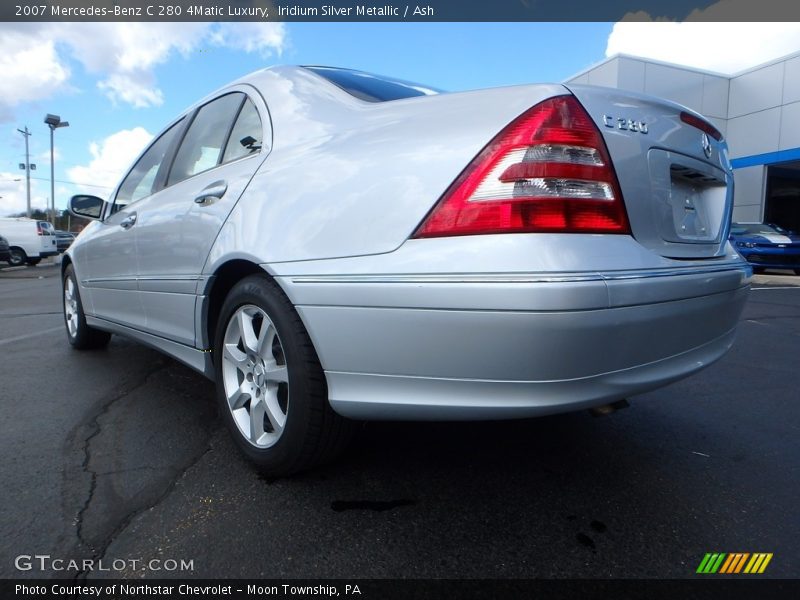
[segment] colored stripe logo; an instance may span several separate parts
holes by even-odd
[[[773,557],[773,553],[706,553],[696,571],[699,574],[762,574]]]

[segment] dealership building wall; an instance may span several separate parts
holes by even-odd
[[[729,76],[625,55],[614,56],[569,79],[564,83],[581,83],[611,87],[654,95],[680,103],[702,114],[715,124],[727,139],[735,183],[734,220],[741,222],[768,221],[800,232],[800,52]]]

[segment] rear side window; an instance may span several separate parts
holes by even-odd
[[[232,130],[223,156],[222,163],[226,163],[261,150],[263,141],[262,122],[252,101],[247,99],[242,107]]]
[[[309,70],[323,77],[355,97],[368,102],[381,102],[442,93],[442,90],[421,84],[386,77],[360,71],[325,67],[305,67]]]
[[[121,208],[129,204],[152,194],[155,190],[156,177],[166,154],[173,142],[180,125],[179,121],[159,137],[142,156],[125,178],[120,186],[113,208],[113,212],[117,212]]]
[[[181,144],[170,172],[167,184],[171,185],[214,167],[220,162],[223,149],[235,117],[245,97],[242,93],[231,93],[223,96],[201,107],[189,128]]]

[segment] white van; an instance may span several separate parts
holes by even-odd
[[[42,258],[57,255],[57,239],[53,227],[49,222],[25,218],[0,218],[0,235],[7,239],[10,247],[10,257],[7,261],[13,266],[38,264]]]

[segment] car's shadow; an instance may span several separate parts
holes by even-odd
[[[592,417],[587,411],[518,421],[426,423],[368,422],[338,461],[289,478],[273,479],[260,476],[242,459],[220,421],[208,412],[214,387],[170,360],[163,381],[153,381],[202,396],[201,419],[171,418],[163,433],[175,450],[213,430],[207,451],[197,454],[152,507],[141,507],[125,527],[117,532],[106,554],[146,558],[158,555],[166,545],[173,555],[195,557],[205,577],[689,577],[706,551],[730,548],[774,548],[786,525],[786,510],[797,487],[790,478],[780,485],[774,483],[783,471],[771,457],[781,451],[780,436],[767,446],[758,429],[738,429],[743,419],[758,424],[763,411],[745,400],[751,395],[731,374],[740,369],[733,360],[686,381],[632,400],[631,407],[605,417]],[[161,406],[141,395],[155,424],[154,411],[173,416],[189,414],[190,397],[165,397]],[[147,470],[132,476],[151,477]],[[148,444],[161,444],[156,436]]]

